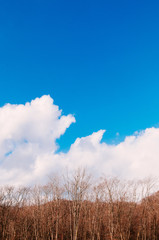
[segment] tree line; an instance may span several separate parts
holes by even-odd
[[[85,169],[80,168],[70,174],[68,173],[61,177],[55,175],[49,178],[48,184],[41,186],[26,187],[0,186],[0,239],[3,240],[159,240],[159,194],[157,191],[157,181],[151,179],[147,179],[136,181],[126,181],[113,177],[103,177],[95,180],[89,175]]]

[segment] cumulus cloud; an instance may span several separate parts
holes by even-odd
[[[101,141],[105,130],[100,130],[91,134],[90,136],[79,138],[71,145],[67,153],[60,152],[56,154],[57,146],[56,141],[75,120],[73,115],[64,116],[58,106],[54,104],[53,99],[49,96],[43,96],[23,105],[15,105],[7,104],[0,108],[0,184],[30,184],[44,181],[51,172],[60,171],[66,167],[73,169],[79,166],[86,166],[91,170],[93,174],[99,175],[103,174],[116,176],[124,178],[141,178],[153,175],[158,176],[159,159],[159,128],[150,128],[140,132],[135,132],[134,135],[126,137],[124,141],[116,145],[109,145]]]
[[[129,179],[138,178],[142,178],[152,176],[159,176],[158,170],[159,164],[159,128],[149,128],[134,135],[126,137],[124,141],[116,145],[109,145],[105,143],[101,143],[100,141],[102,138],[104,132],[105,131],[101,130],[96,133],[84,138],[78,139],[72,145],[69,152],[62,158],[67,160],[68,164],[70,164],[70,167],[77,164],[86,164],[95,173],[121,177]]]
[[[30,182],[42,177],[49,166],[48,162],[50,158],[54,157],[54,154],[57,149],[56,139],[58,139],[75,120],[74,116],[70,115],[64,116],[58,106],[53,103],[53,99],[49,96],[44,96],[40,98],[37,98],[29,103],[24,104],[26,105],[15,105],[7,104],[0,109],[0,179],[0,183],[13,183],[17,184]]]

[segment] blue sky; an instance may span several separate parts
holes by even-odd
[[[68,149],[71,143],[78,137],[86,136],[100,129],[107,129],[103,139],[108,143],[117,142],[139,130],[158,125],[159,119],[159,40],[159,33],[158,29],[159,21],[159,1],[153,1],[81,1],[63,1],[59,0],[45,1],[12,1],[2,0],[0,4],[0,103],[1,107],[6,103],[24,103],[42,95],[49,94],[66,115],[70,113],[75,115],[76,121],[59,140],[61,149]],[[115,137],[118,131],[120,137]]]

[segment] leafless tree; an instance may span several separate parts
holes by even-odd
[[[70,202],[70,228],[71,236],[70,236],[72,240],[77,240],[77,237],[79,225],[80,214],[82,206],[82,204],[88,191],[90,187],[91,181],[90,183],[91,177],[91,176],[87,174],[86,169],[80,168],[79,168],[70,175],[72,176],[70,176],[67,174],[64,178],[64,186],[66,191],[67,197],[67,198]]]

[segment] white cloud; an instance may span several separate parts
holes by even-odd
[[[42,98],[37,98],[29,103],[24,104],[26,105],[14,105],[8,104],[0,108],[0,177],[0,183],[28,183],[37,179],[42,178],[48,165],[47,158],[49,159],[53,157],[56,150],[57,150],[56,139],[60,137],[64,133],[71,123],[75,122],[75,118],[72,115],[64,116],[61,115],[62,113],[58,106],[54,105],[53,100],[50,96],[43,96]]]
[[[67,154],[68,163],[71,163],[71,167],[75,162],[78,164],[82,163],[82,164],[86,163],[88,167],[92,169],[95,173],[118,176],[124,178],[142,178],[150,176],[159,176],[158,170],[159,166],[159,128],[150,128],[140,132],[137,135],[126,137],[124,141],[116,145],[109,145],[105,143],[100,143],[100,139],[101,139],[104,132],[102,130],[87,137],[76,140],[74,144],[71,146],[70,150]],[[65,158],[66,156],[62,157]]]
[[[45,180],[47,175],[54,171],[60,171],[66,167],[73,169],[78,166],[86,166],[95,174],[100,175],[103,173],[107,175],[113,175],[125,178],[142,178],[151,175],[158,176],[159,160],[159,128],[150,128],[140,132],[136,132],[133,136],[126,137],[124,141],[116,145],[109,145],[101,141],[105,130],[101,130],[87,137],[77,138],[75,142],[71,145],[70,150],[66,153],[56,153],[57,147],[56,141],[75,120],[73,115],[64,116],[57,106],[53,103],[53,99],[49,96],[43,96],[23,105],[14,105],[8,104],[0,108],[0,180],[1,184],[29,184],[39,182]]]

